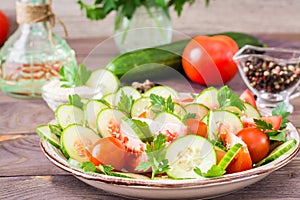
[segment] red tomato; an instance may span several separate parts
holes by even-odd
[[[215,149],[217,158],[217,164],[219,164],[219,163],[224,156],[225,156],[226,152],[221,149],[217,148]]]
[[[246,89],[240,96],[240,98],[241,100],[250,104],[254,107],[257,108],[256,101],[254,96],[249,89]]]
[[[268,123],[272,124],[272,125],[275,130],[279,130],[282,122],[282,116],[268,116],[266,117],[262,117],[262,119],[266,121]]]
[[[207,135],[207,125],[203,122],[198,119],[194,119],[190,118],[190,119],[185,120],[186,126],[187,124],[188,133],[190,133],[194,134],[204,137],[208,136]]]
[[[219,132],[220,135],[225,145],[225,147],[229,149],[231,147],[237,143],[239,143],[243,144],[242,148],[241,149],[235,157],[230,163],[226,169],[227,174],[228,173],[233,173],[248,170],[252,168],[252,162],[250,154],[246,144],[238,137],[234,134],[230,132],[229,133],[229,129],[223,126],[221,126]]]
[[[248,147],[243,146],[241,150],[240,150],[236,156],[231,162],[226,169],[226,172],[229,173],[241,172],[242,171],[248,170],[252,168],[252,162],[251,157],[247,148]]]
[[[9,21],[6,15],[0,10],[0,46],[2,46],[6,40],[8,36],[9,32]]]
[[[125,165],[125,161],[126,151],[124,146],[119,140],[112,137],[105,137],[107,138],[102,138],[94,145],[92,149],[90,161],[97,165],[101,164],[106,165],[110,165],[113,167],[117,170],[121,170],[124,166]]]
[[[184,70],[186,74],[192,81],[205,85],[221,85],[227,82],[233,78],[237,72],[237,67],[235,63],[232,58],[234,54],[238,51],[238,47],[234,40],[226,36],[201,36],[195,37],[192,41],[188,43],[184,50],[182,58],[182,62]]]
[[[243,140],[247,145],[251,158],[254,163],[256,163],[260,161],[267,156],[270,150],[270,143],[268,138],[266,134],[260,130],[256,128],[245,128],[243,129],[237,133],[237,136]]]

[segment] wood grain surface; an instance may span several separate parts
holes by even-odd
[[[40,138],[35,132],[35,126],[46,123],[54,118],[54,114],[42,100],[25,100],[12,98],[0,92],[0,199],[77,199],[99,199],[108,200],[125,199],[87,185],[64,171],[58,168],[46,159],[39,146]],[[217,199],[223,200],[238,199],[300,199],[300,156],[298,155],[295,159],[286,166],[281,169],[276,171],[261,181],[234,193]],[[86,39],[71,39],[67,41],[75,51],[79,62],[87,61],[89,68],[104,68],[105,64],[115,55],[118,53],[112,43],[108,42],[101,42],[106,38],[88,38]],[[294,34],[273,34],[271,35],[261,34],[257,37],[269,45],[276,46],[282,46],[294,48],[300,48],[300,35]],[[292,101],[296,111],[290,117],[291,122],[300,130],[300,97]],[[242,81],[238,74],[229,84],[236,92],[240,93],[246,88]],[[191,85],[195,91],[199,91],[204,88],[192,83]],[[173,86],[177,89],[182,88],[182,84],[173,82]],[[100,42],[103,46],[96,51],[90,53]]]

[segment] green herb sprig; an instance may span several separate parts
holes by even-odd
[[[156,175],[165,173],[169,170],[169,166],[168,161],[165,157],[166,155],[166,147],[165,149],[167,139],[165,135],[161,134],[159,134],[155,139],[152,144],[147,143],[146,145],[146,149],[145,151],[149,159],[149,161],[140,163],[140,164],[136,169],[136,170],[141,171],[146,171],[151,168],[152,168],[152,178],[153,180]]]
[[[85,3],[81,0],[76,1],[80,6],[81,9],[86,11],[86,15],[88,19],[95,20],[105,19],[110,12],[115,11],[121,10],[122,15],[128,17],[126,18],[131,19],[134,13],[138,7],[143,6],[147,6],[145,7],[152,5],[159,7],[161,7],[166,13],[169,17],[169,8],[173,7],[179,17],[182,14],[183,8],[185,4],[189,4],[190,5],[194,4],[195,0],[95,0],[93,4],[91,5]],[[205,0],[207,7],[209,4],[209,0]]]
[[[90,77],[92,72],[85,67],[85,65],[81,64],[80,64],[78,68],[76,66],[68,67],[62,66],[59,72],[60,76],[61,76],[60,81],[62,81],[65,83],[60,87],[68,88],[80,86],[83,86],[87,82]]]

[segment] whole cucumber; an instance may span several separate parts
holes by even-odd
[[[172,68],[182,73],[183,73],[182,63],[181,65],[182,58],[181,56],[183,52],[185,47],[190,41],[190,39],[182,40],[168,44],[150,48],[141,49],[125,53],[118,56],[114,58],[107,64],[106,68],[112,72],[120,78],[125,74],[131,71],[136,78],[136,80],[141,80],[146,79],[152,76],[158,77],[161,76],[165,77],[167,75],[163,73],[161,66],[167,66]],[[224,33],[212,34],[209,36],[218,35],[225,35],[231,37],[238,44],[239,48],[247,44],[257,46],[265,46],[258,39],[250,35],[242,33],[234,32],[222,32]]]

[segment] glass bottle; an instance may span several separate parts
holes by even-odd
[[[114,34],[114,38],[115,42],[121,53],[143,48],[151,47],[160,45],[170,43],[172,39],[172,26],[170,17],[168,11],[161,8],[155,5],[149,1],[150,3],[143,5],[139,6],[135,11],[131,19],[129,19],[123,15],[122,8],[116,13],[115,19]]]
[[[51,32],[53,44],[49,37],[49,28],[47,20],[42,22],[32,23],[21,23],[18,28],[3,46],[0,52],[0,85],[3,92],[11,96],[22,98],[41,98],[41,88],[44,83],[53,78],[58,78],[60,68],[63,66],[69,67],[76,65],[75,53],[69,46],[64,39]],[[48,3],[48,0],[17,0],[17,3],[20,3],[28,5],[43,5]]]

